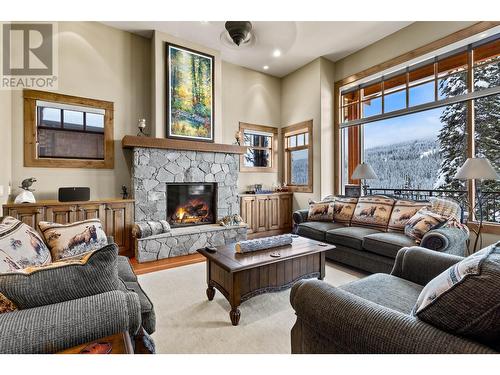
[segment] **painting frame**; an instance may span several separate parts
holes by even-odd
[[[172,43],[167,42],[165,43],[166,67],[166,133],[167,138],[173,139],[193,141],[213,143],[214,141],[215,129],[215,56],[199,51]],[[210,80],[211,86],[209,91],[211,95],[210,132],[210,137],[190,136],[177,134],[173,131],[172,110],[172,103],[173,97],[171,72],[173,71],[172,65],[171,52],[173,49],[197,56],[210,61]]]

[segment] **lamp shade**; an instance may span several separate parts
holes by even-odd
[[[351,177],[353,179],[377,179],[378,177],[372,168],[369,164],[361,163],[355,169]]]
[[[500,179],[500,177],[496,171],[493,168],[490,162],[487,158],[468,158],[463,165],[458,171],[454,177],[455,179],[470,180],[474,179],[483,180],[496,180]]]

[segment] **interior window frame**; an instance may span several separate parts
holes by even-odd
[[[74,168],[103,169],[114,169],[114,103],[107,101],[67,95],[57,93],[26,89],[23,91],[24,111],[24,167]],[[103,143],[104,151],[104,159],[62,158],[39,157],[38,152],[38,114],[37,103],[39,101],[55,103],[53,105],[65,105],[83,107],[89,108],[89,113],[96,109],[104,111],[104,139]],[[65,129],[63,124],[64,120],[62,113],[60,120],[61,124],[61,128],[50,128],[53,130],[83,132],[79,130],[71,130]],[[101,134],[97,132],[82,130],[89,134]]]
[[[244,159],[246,154],[240,155],[240,172],[247,173],[278,173],[278,139],[279,129],[276,127],[268,126],[239,122],[239,130],[243,140],[242,145],[248,148],[262,150],[269,150],[271,164],[269,167],[245,166]],[[270,146],[265,146],[260,145],[258,146],[246,146],[244,143],[244,138],[245,130],[252,132],[267,133],[266,136],[271,136]]]
[[[282,139],[284,158],[284,182],[290,191],[296,192],[313,193],[313,120],[309,120],[307,121],[292,125],[282,128]],[[296,151],[303,150],[308,149],[308,180],[306,185],[295,185],[291,183],[291,152]],[[307,144],[299,146],[289,147],[288,142],[288,138],[299,135],[300,134],[307,134],[308,137],[304,136],[304,142],[307,137]]]

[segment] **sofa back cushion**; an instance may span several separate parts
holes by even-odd
[[[423,236],[429,231],[433,229],[438,228],[443,225],[448,221],[448,217],[446,217],[431,211],[427,208],[423,207],[412,217],[408,221],[405,226],[404,233],[408,236],[413,239],[418,243],[422,240]]]
[[[418,298],[412,314],[420,319],[445,331],[480,341],[488,344],[498,344],[500,335],[500,241],[464,259],[451,267],[430,281],[424,288]]]
[[[342,197],[336,197],[334,204],[334,211],[333,215],[334,217],[334,221],[342,224],[349,225],[351,221],[352,217],[354,213],[354,210],[358,201],[358,198]]]
[[[386,230],[395,201],[393,198],[382,196],[366,196],[360,198],[355,208],[354,214],[352,218],[351,225],[368,227],[382,230]]]
[[[53,261],[71,257],[95,250],[107,245],[107,237],[103,229],[99,219],[91,219],[83,221],[66,224],[61,224],[41,221],[39,226],[52,254]]]
[[[309,204],[308,221],[333,221],[334,217],[334,201],[323,201],[319,202],[312,202]]]
[[[15,272],[0,274],[0,291],[3,295],[20,309],[30,308],[57,303],[119,289],[119,283],[117,263],[118,249],[114,243],[100,249],[75,258],[62,260],[46,265],[26,268]]]
[[[0,273],[11,272],[30,266],[35,266],[48,264],[52,261],[50,252],[38,232],[26,224],[12,217],[7,216],[0,218]]]
[[[430,205],[429,202],[419,202],[408,200],[397,200],[394,205],[388,224],[388,232],[400,232],[404,233],[405,226],[409,220],[411,218],[422,208]]]

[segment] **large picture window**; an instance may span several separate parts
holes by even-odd
[[[363,161],[371,165],[377,174],[379,179],[369,181],[370,192],[405,195],[424,198],[444,192],[465,202],[471,200],[469,184],[453,178],[468,156],[488,157],[497,171],[500,167],[500,36],[496,35],[485,40],[476,42],[432,59],[365,83],[340,91],[340,174],[342,185],[359,182],[350,178],[356,165]],[[483,213],[488,221],[500,223],[500,185],[498,181],[487,181],[482,187],[490,193]]]

